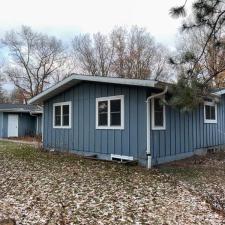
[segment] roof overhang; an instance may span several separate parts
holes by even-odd
[[[218,96],[220,96],[224,94],[225,94],[225,89],[220,89],[222,90],[212,93]]]
[[[0,112],[10,112],[14,113],[12,112],[21,113],[28,113],[37,114],[41,114],[44,112],[42,111],[34,111],[17,108],[6,109],[8,108],[5,109],[0,109]]]
[[[157,83],[157,81],[151,80],[128,79],[124,78],[104,77],[99,76],[81,75],[73,74],[70,76],[39,94],[28,101],[29,104],[41,104],[46,100],[57,95],[58,94],[83,81],[95,82],[106,83],[116,84],[125,85],[139,86],[148,87],[154,87]]]

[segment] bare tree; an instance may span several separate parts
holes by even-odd
[[[62,42],[53,37],[50,37],[33,31],[30,27],[23,26],[19,32],[13,30],[6,33],[4,38],[2,40],[2,44],[7,47],[9,52],[10,58],[8,62],[3,71],[9,78],[14,84],[23,94],[25,102],[29,98],[33,97],[43,91],[43,90],[48,84],[50,80],[65,63],[66,57],[63,46]]]
[[[75,36],[72,42],[73,52],[74,53],[75,61],[78,60],[82,73],[86,73],[92,75],[96,75],[98,71],[97,70],[97,63],[96,58],[94,54],[94,50],[92,45],[92,41],[89,34],[87,34],[83,35]]]
[[[100,34],[102,33],[96,33],[98,34],[94,34],[94,41],[95,51],[97,66],[97,70],[99,75],[106,76],[110,73],[114,55],[114,42],[111,43],[110,44],[107,36]]]
[[[167,61],[166,54],[166,49],[162,46],[156,43],[152,37],[145,29],[135,26],[128,30],[122,27],[118,27],[113,30],[110,35],[107,36],[100,33],[94,34],[92,39],[89,34],[76,36],[72,42],[74,55],[84,74],[107,76],[118,76],[127,78],[146,79],[152,78],[159,79],[165,77],[166,73],[163,73]]]

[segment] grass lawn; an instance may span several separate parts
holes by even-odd
[[[81,224],[161,224],[225,224],[225,218],[223,209],[225,185],[225,154],[219,154],[203,158],[201,163],[194,159],[180,164],[172,164],[149,171],[137,166],[127,166],[113,163],[84,159],[74,155],[41,152],[29,146],[5,142],[0,142],[0,220],[7,218],[12,218],[16,220],[17,224],[44,225],[50,224],[54,225]]]

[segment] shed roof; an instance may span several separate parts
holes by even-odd
[[[34,105],[17,104],[5,103],[1,104],[0,105],[0,112],[21,112],[38,113],[42,113],[42,107]]]
[[[82,75],[72,74],[72,75],[63,80],[51,87],[29,100],[30,105],[31,104],[40,104],[44,101],[58,94],[75,85],[83,81],[97,82],[106,83],[137,86],[150,87],[155,87],[155,86],[158,82],[154,80],[150,80],[130,79],[124,78],[108,77],[96,76],[86,75]]]

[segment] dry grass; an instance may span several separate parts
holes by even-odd
[[[16,220],[18,224],[29,224],[33,225],[56,224],[62,225],[73,224],[221,224],[225,221],[223,215],[212,209],[211,204],[199,195],[192,191],[187,184],[189,182],[199,178],[199,174],[192,180],[189,174],[189,181],[185,180],[185,175],[179,175],[170,170],[170,168],[166,169],[148,171],[143,168],[135,166],[128,166],[105,162],[93,161],[75,156],[42,152],[36,150],[30,146],[19,145],[0,141],[0,219],[12,218]]]

